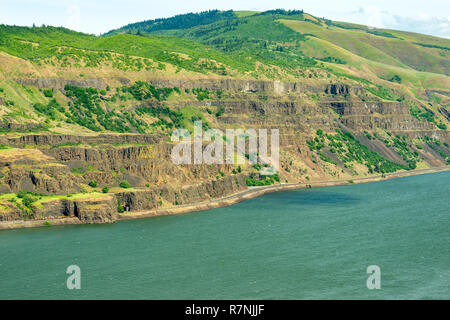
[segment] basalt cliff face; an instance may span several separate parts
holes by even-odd
[[[0,136],[0,143],[5,147],[0,153],[0,193],[9,194],[27,191],[41,198],[26,205],[4,199],[0,204],[0,220],[41,219],[60,217],[78,217],[82,223],[103,223],[116,221],[120,214],[132,211],[141,211],[206,201],[234,194],[247,188],[247,179],[259,178],[254,166],[247,164],[237,166],[228,164],[218,165],[199,164],[181,165],[174,164],[170,153],[175,144],[165,134],[115,134],[111,133],[89,134],[17,133]],[[388,160],[407,167],[409,160],[389,137],[400,137],[409,153],[416,153],[416,161],[427,167],[445,165],[449,139],[448,131],[438,129],[433,123],[413,118],[406,103],[384,101],[368,95],[361,87],[338,83],[310,85],[272,81],[251,81],[228,79],[206,79],[194,81],[174,79],[148,79],[156,88],[177,87],[182,91],[187,89],[220,90],[226,97],[196,101],[179,99],[171,102],[151,100],[132,102],[131,108],[161,109],[167,107],[178,110],[188,107],[192,108],[222,110],[211,122],[216,128],[224,131],[228,128],[279,129],[281,170],[279,174],[281,181],[294,182],[322,181],[333,179],[347,179],[371,174],[362,161],[351,166],[334,152],[330,144],[316,150],[310,147],[311,143],[320,131],[333,135],[338,130],[352,133],[357,141]],[[116,79],[67,80],[65,79],[35,79],[15,80],[19,83],[53,90],[64,94],[66,84],[103,89],[114,84]],[[127,181],[131,188],[119,187],[122,181]],[[388,132],[389,136],[376,138],[377,133]],[[104,187],[109,188],[104,194],[99,191]],[[419,144],[418,139],[429,139]],[[121,78],[121,83],[130,83]],[[439,139],[439,146],[433,143]]]

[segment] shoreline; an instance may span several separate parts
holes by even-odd
[[[282,191],[311,188],[358,184],[381,181],[410,176],[431,173],[450,171],[450,165],[444,167],[440,167],[414,170],[394,173],[374,176],[362,178],[356,178],[352,180],[337,180],[307,183],[285,184],[257,187],[252,187],[237,193],[207,202],[182,205],[173,207],[126,213],[120,215],[118,220],[127,220],[145,218],[202,211],[229,206],[267,194]],[[353,183],[348,182],[353,180]]]
[[[281,191],[310,188],[357,184],[381,181],[410,176],[431,173],[450,171],[450,166],[439,167],[392,173],[348,180],[336,180],[317,182],[289,184],[285,184],[257,187],[251,187],[240,192],[206,202],[188,204],[165,208],[142,211],[129,212],[120,214],[117,221],[139,219],[187,213],[207,210],[229,206],[267,194]],[[26,221],[8,221],[0,222],[0,230],[7,230],[23,228],[46,227],[44,223],[49,222],[51,226],[66,225],[85,224],[76,217],[63,217],[55,219],[46,219]]]

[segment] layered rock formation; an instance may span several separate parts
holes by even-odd
[[[0,200],[0,221],[11,221],[25,218],[40,219],[51,217],[78,217],[83,223],[102,223],[115,221],[122,211],[140,211],[207,201],[227,196],[246,189],[246,179],[256,172],[248,163],[238,169],[236,165],[174,165],[170,156],[174,145],[164,134],[52,134],[43,132],[0,136],[0,144],[9,147],[0,151],[0,193],[16,193],[23,190],[42,195],[43,199],[24,207],[13,201]],[[412,139],[428,137],[448,144],[430,147],[424,142],[419,149],[410,140],[409,146],[428,167],[446,165],[445,155],[450,141],[448,131],[439,129],[431,122],[416,120],[405,103],[384,101],[369,95],[361,86],[336,83],[307,84],[249,80],[215,79],[182,80],[178,79],[149,79],[157,87],[177,87],[183,90],[197,88],[226,91],[226,98],[195,101],[181,99],[169,102],[152,100],[134,101],[131,107],[152,108],[170,107],[176,110],[186,107],[223,109],[223,114],[215,117],[213,125],[222,130],[229,128],[280,129],[281,181],[296,182],[321,181],[339,178],[348,179],[356,175],[369,175],[366,167],[348,166],[328,150],[323,150],[319,161],[306,142],[313,139],[316,131],[320,129],[331,134],[337,129],[353,132],[359,141],[385,158],[405,166],[409,164],[395,147],[378,140],[368,139],[369,132],[382,131]],[[74,80],[37,78],[16,80],[22,84],[63,91],[65,84],[103,89],[108,85],[132,83],[127,78]],[[132,188],[119,188],[120,181],[130,182]],[[112,190],[104,194],[99,193],[104,186]],[[57,199],[44,198],[50,195],[60,195]]]

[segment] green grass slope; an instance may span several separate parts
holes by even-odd
[[[433,37],[421,36],[398,31],[378,29],[370,29],[366,27],[350,26],[347,24],[330,22],[321,24],[312,23],[307,21],[281,20],[285,25],[302,34],[310,35],[325,40],[366,59],[404,68],[411,68],[418,71],[437,73],[449,75],[450,71],[450,40]]]
[[[193,78],[206,77],[220,77],[307,82],[312,84],[336,82],[358,84],[371,94],[383,100],[404,102],[411,105],[412,114],[419,118],[425,118],[445,129],[450,102],[450,77],[449,40],[407,32],[369,28],[365,26],[318,18],[298,10],[288,11],[279,9],[264,12],[244,11],[209,11],[135,23],[99,36],[80,33],[60,27],[21,27],[0,25],[0,90],[0,97],[4,105],[0,112],[16,118],[33,120],[32,112],[53,121],[61,121],[95,131],[108,130],[118,132],[148,132],[152,130],[139,122],[156,115],[136,114],[124,123],[131,93],[110,92],[106,93],[90,92],[92,102],[81,104],[82,115],[65,106],[72,98],[56,96],[56,104],[35,89],[20,89],[13,79],[32,76],[80,78],[86,74],[93,76],[126,77],[134,82],[156,76]],[[108,100],[117,114],[109,117],[94,106]],[[87,122],[79,117],[91,113],[96,115],[96,122]],[[167,99],[181,99],[185,93],[174,91]],[[75,119],[73,124],[67,119]]]
[[[436,101],[444,101],[443,107],[447,108],[450,84],[450,40],[415,33],[392,30],[371,28],[366,26],[318,18],[298,10],[288,11],[280,9],[263,12],[238,11],[233,14],[214,15],[218,19],[201,19],[202,15],[197,13],[197,24],[184,27],[170,28],[170,21],[161,20],[158,30],[131,28],[119,29],[123,32],[148,33],[188,39],[216,49],[243,61],[255,62],[254,69],[247,74],[257,78],[261,76],[274,79],[295,79],[311,77],[311,73],[304,70],[312,70],[313,79],[319,73],[340,81],[357,81],[382,99],[397,100],[399,96],[408,96],[420,105],[430,107],[436,114],[442,105]],[[182,16],[177,16],[178,21],[182,21]]]
[[[119,34],[107,37],[98,37],[73,31],[59,27],[40,27],[32,28],[0,25],[0,50],[12,55],[38,64],[45,63],[47,59],[54,59],[66,66],[74,62],[81,67],[95,67],[106,61],[116,62],[116,66],[122,64],[124,68],[141,69],[151,66],[150,62],[143,60],[135,61],[130,56],[145,58],[160,62],[169,63],[180,68],[201,73],[210,72],[226,75],[225,66],[244,72],[252,69],[252,63],[245,60],[236,59],[233,55],[225,54],[211,47],[192,41],[169,36],[149,35],[143,36],[127,34]],[[126,56],[119,59],[113,54],[120,54]]]
[[[309,36],[313,36],[331,43],[359,56],[369,60],[397,67],[410,68],[418,71],[450,75],[450,40],[408,32],[370,28],[366,26],[335,21],[314,17],[301,11],[288,11],[279,9],[263,12],[241,11],[234,12],[230,11],[212,11],[196,14],[179,15],[172,18],[154,20],[129,25],[119,29],[111,31],[107,34],[126,33],[156,33],[176,36],[193,40],[209,45],[226,52],[248,52],[266,60],[289,60],[281,54],[277,57],[270,52],[274,50],[280,52],[287,51],[292,58],[289,63],[295,62],[295,58],[302,57],[302,49],[298,46]],[[318,52],[318,57],[322,58],[323,52]]]

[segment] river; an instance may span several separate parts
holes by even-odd
[[[228,207],[180,215],[125,221],[104,225],[77,225],[0,231],[0,299],[450,299],[450,171],[370,183],[279,192],[262,196]],[[68,290],[66,268],[71,265],[78,265],[81,271],[81,290]],[[368,290],[366,283],[368,277],[367,266],[379,266],[380,289]]]

